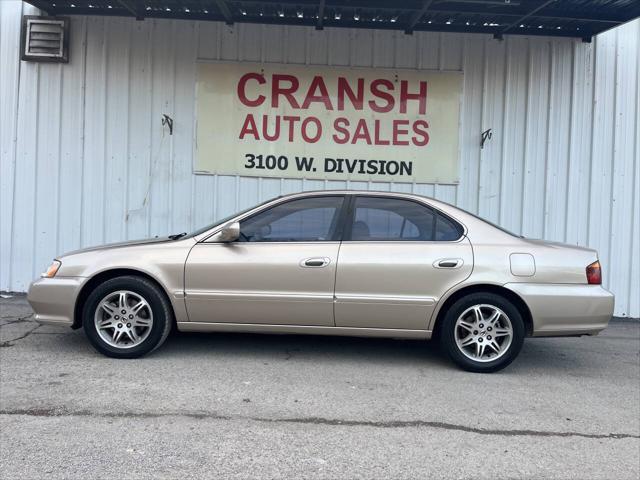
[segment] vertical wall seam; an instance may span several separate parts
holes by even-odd
[[[109,19],[103,21],[103,37],[102,54],[103,82],[104,88],[103,95],[103,144],[102,184],[103,191],[102,192],[102,242],[104,243],[106,239],[106,226],[105,222],[106,216],[106,210],[107,172],[108,154],[107,145],[109,132],[108,127],[107,102],[108,98],[108,76],[107,72],[108,66],[108,45],[107,36]]]
[[[459,118],[458,125],[459,131],[462,131],[466,121],[466,108],[464,108],[467,92],[466,83],[464,79],[466,63],[466,57],[467,49],[465,36],[460,38],[462,53],[462,68],[463,74],[461,98],[462,99],[459,105]],[[458,159],[457,163],[459,180],[460,178],[460,173],[463,168],[464,155],[461,146],[458,149]],[[442,71],[440,60],[442,47],[441,40],[441,35],[439,32],[438,59],[438,69]],[[454,205],[459,205],[460,199],[460,182],[456,187],[456,192]],[[434,189],[434,197],[435,195],[435,187]]]
[[[31,277],[35,279],[36,273],[36,264],[35,260],[36,256],[37,238],[37,211],[39,192],[37,186],[38,174],[39,170],[38,166],[40,154],[39,150],[38,139],[40,131],[40,124],[39,126],[40,114],[39,107],[41,95],[40,94],[40,84],[41,80],[40,71],[40,64],[35,64],[36,78],[35,106],[36,112],[34,122],[34,138],[36,143],[34,146],[34,176],[33,180],[34,190],[34,194],[32,218],[32,233],[33,237],[30,239],[32,248],[31,263]]]
[[[83,216],[84,194],[85,161],[86,137],[86,86],[87,82],[86,75],[87,54],[88,46],[88,21],[87,17],[83,17],[83,48],[81,72],[81,80],[82,84],[81,91],[82,96],[80,116],[81,120],[80,145],[80,182],[79,186],[80,198],[80,204],[78,205],[80,222],[79,229],[78,247],[83,246],[83,224],[84,220]]]
[[[598,81],[597,68],[598,70],[598,61],[600,46],[600,41],[596,37],[593,53],[593,79],[591,97],[590,140],[590,149],[589,176],[587,186],[587,212],[588,210],[585,240],[586,244],[591,244],[591,227],[593,176],[593,163],[595,155],[595,143],[596,139],[595,130],[595,119],[599,106],[597,101]]]
[[[486,123],[486,111],[485,107],[487,92],[488,61],[487,54],[487,45],[488,39],[484,36],[482,46],[482,69],[483,67],[480,101],[480,131],[482,132]],[[483,155],[483,149],[479,149],[478,159],[478,163],[476,167],[477,182],[476,195],[476,213],[480,215],[481,201],[481,191],[483,190],[482,181],[483,162],[485,155]]]
[[[152,208],[151,195],[153,184],[153,132],[153,109],[154,105],[153,90],[153,53],[153,41],[155,26],[155,21],[152,20],[149,29],[149,37],[147,45],[147,62],[149,74],[150,99],[149,118],[149,128],[148,135],[149,144],[147,183],[147,187],[143,203],[142,208],[146,210],[146,225],[147,237],[151,236],[151,226]]]
[[[501,225],[504,221],[503,212],[503,200],[505,184],[505,174],[506,152],[507,137],[506,133],[507,123],[507,104],[509,103],[510,95],[509,96],[510,86],[508,82],[511,62],[509,60],[510,57],[511,43],[508,36],[505,41],[504,56],[504,72],[503,111],[501,129],[501,154],[500,163],[499,186],[498,219],[497,223]]]
[[[9,238],[9,264],[4,266],[7,268],[7,287],[13,291],[13,264],[14,238],[16,214],[17,170],[17,153],[18,133],[19,129],[18,124],[20,116],[20,106],[22,73],[22,63],[20,60],[20,51],[17,52],[16,85],[16,93],[13,106],[13,130],[11,134],[12,150],[12,167],[13,171],[11,203],[11,214]],[[25,3],[23,2],[20,8],[20,17],[23,18]]]
[[[569,84],[571,89],[569,102],[568,127],[568,138],[564,171],[565,177],[565,187],[564,196],[563,215],[564,221],[562,224],[562,240],[566,243],[568,231],[567,225],[569,217],[569,194],[570,172],[573,137],[573,133],[576,126],[576,122],[574,118],[575,112],[575,93],[576,89],[574,75],[576,51],[576,43],[571,44],[571,59]]]
[[[176,46],[175,42],[172,42],[171,47],[172,76],[171,85],[171,94],[172,98],[171,103],[171,109],[170,113],[172,118],[175,118],[176,104],[176,83],[177,75]],[[169,197],[167,217],[167,227],[168,231],[173,231],[174,223],[173,209],[174,205],[174,182],[169,181],[168,190],[169,188]],[[169,146],[170,150],[169,155],[169,165],[167,166],[168,170],[169,178],[173,175],[175,159],[175,142],[174,135],[170,135],[169,142]],[[174,39],[176,37],[176,24],[177,20],[171,20],[171,31]],[[238,39],[240,35],[238,33],[236,40],[237,43],[240,43]],[[236,52],[240,51],[237,44]]]
[[[124,226],[124,238],[129,239],[129,226],[130,222],[129,213],[129,203],[130,199],[129,190],[129,174],[131,161],[130,128],[131,123],[130,119],[131,111],[131,62],[132,58],[131,51],[131,41],[132,37],[131,30],[133,29],[128,29],[128,39],[126,51],[127,55],[127,79],[126,100],[127,110],[125,136],[125,149],[124,202],[122,216],[123,214]]]
[[[191,184],[190,215],[189,229],[193,231],[197,228],[195,224],[196,220],[195,209],[197,192],[196,179],[197,177],[194,173],[194,161],[196,150],[197,127],[196,112],[197,106],[194,106],[193,112],[194,114],[194,118],[192,124],[192,139],[191,137],[192,146],[191,150],[192,154],[190,173]],[[196,85],[198,80],[197,63],[199,57],[198,48],[200,37],[200,29],[202,22],[195,22],[195,30],[193,35],[194,43],[196,47],[196,51],[194,57],[194,62],[196,62],[195,79],[194,78]],[[194,90],[194,103],[196,96],[195,91],[197,87]],[[262,61],[264,62],[264,57],[262,57]]]
[[[553,79],[553,47],[551,43],[549,45],[547,57],[548,57],[548,73],[547,84],[548,88],[547,93],[547,102],[545,138],[545,154],[543,172],[543,193],[542,197],[543,207],[542,238],[547,238],[547,230],[548,214],[547,210],[548,204],[548,169],[551,143],[550,142],[551,112],[553,108],[552,103]]]
[[[640,212],[636,212],[637,200],[640,193],[636,182],[640,168],[640,134],[638,133],[640,129],[640,22],[638,22],[638,26],[636,34],[636,71],[635,94],[635,139],[633,152],[632,187],[631,224],[629,231],[630,241],[629,259],[633,262],[634,242],[634,235],[636,222],[640,223],[638,219]],[[634,272],[637,275],[639,271],[634,269],[635,266],[631,262],[631,266],[628,271],[627,290],[627,311],[630,311],[632,307],[632,280]],[[640,244],[640,238],[636,238],[636,242]]]
[[[215,221],[217,221],[219,217],[218,208],[218,191],[219,179],[219,175],[215,175],[214,180],[214,187],[213,204],[212,206],[214,214],[213,215]]]
[[[615,42],[615,49],[613,75],[613,119],[611,127],[611,134],[612,138],[611,147],[611,166],[609,183],[611,195],[609,206],[608,230],[609,234],[606,253],[607,259],[606,264],[610,267],[605,270],[606,282],[607,287],[611,285],[611,254],[614,247],[612,239],[616,238],[616,234],[613,230],[613,220],[616,201],[615,183],[617,155],[616,154],[616,128],[618,112],[618,81],[619,39],[620,30],[616,30],[614,34]]]
[[[522,234],[524,229],[524,220],[525,216],[524,211],[525,199],[526,177],[528,150],[528,134],[529,118],[530,102],[531,66],[532,59],[531,52],[531,42],[530,38],[526,38],[526,45],[527,50],[526,67],[525,99],[524,120],[524,135],[523,150],[521,184],[521,201],[520,224],[520,228],[519,233]]]
[[[63,78],[64,80],[62,69],[63,64],[58,64],[59,80],[58,103],[58,125],[57,134],[58,140],[56,174],[56,206],[55,211],[56,221],[55,228],[56,232],[55,239],[55,255],[57,255],[60,250],[60,217],[61,179],[62,149],[62,116],[63,105],[62,101],[63,95]]]

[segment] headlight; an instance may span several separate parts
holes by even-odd
[[[53,261],[46,271],[46,272],[42,273],[40,277],[47,278],[51,278],[55,276],[59,269],[62,263],[58,260],[53,260]]]

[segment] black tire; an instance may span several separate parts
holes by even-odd
[[[145,278],[134,276],[121,276],[106,281],[95,288],[88,297],[83,308],[82,317],[85,334],[96,350],[107,356],[115,358],[137,358],[149,353],[163,344],[171,330],[173,322],[173,314],[171,306],[163,291],[154,283]],[[98,305],[109,294],[123,290],[132,292],[143,298],[148,304],[153,316],[153,322],[145,339],[139,344],[126,348],[119,348],[108,343],[101,337],[97,330],[94,319]]]
[[[498,371],[508,366],[518,355],[522,347],[526,331],[521,313],[509,300],[497,294],[478,292],[466,296],[456,301],[445,314],[440,330],[440,343],[443,350],[458,366],[467,371],[482,373],[489,373]],[[512,332],[511,342],[502,355],[494,360],[480,361],[474,360],[465,355],[456,342],[455,332],[457,319],[466,311],[475,305],[486,305],[496,307],[506,314],[511,324]]]

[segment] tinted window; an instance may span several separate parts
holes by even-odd
[[[354,219],[351,231],[351,240],[358,241],[448,241],[457,240],[460,236],[460,230],[457,225],[447,218],[427,207],[412,201],[391,198],[357,197],[355,204]]]
[[[325,241],[333,239],[339,213],[344,197],[332,196],[300,199],[280,204],[240,222],[240,227],[241,234],[240,241],[251,242],[281,242],[312,241]]]

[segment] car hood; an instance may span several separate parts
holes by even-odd
[[[67,252],[59,257],[60,258],[77,254],[103,250],[127,247],[160,243],[171,242],[176,241],[166,237],[157,237],[155,238],[111,243],[102,245],[89,247],[73,251]]]

